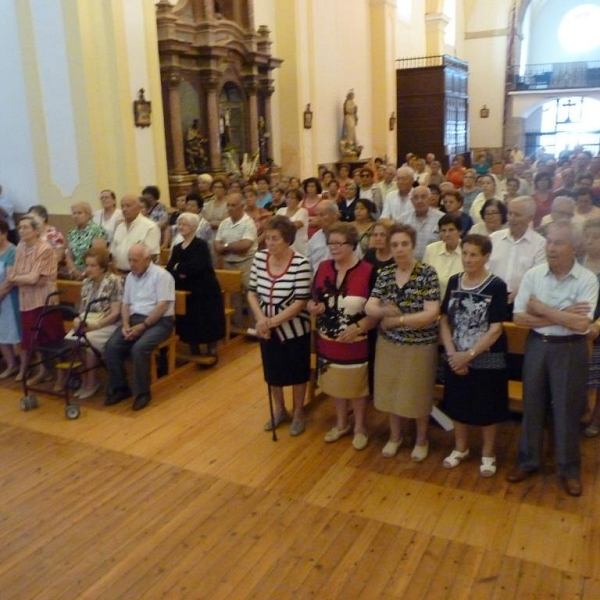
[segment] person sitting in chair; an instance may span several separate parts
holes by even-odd
[[[150,388],[150,357],[153,350],[171,335],[174,325],[175,284],[170,272],[152,263],[152,250],[143,244],[135,244],[129,249],[128,256],[131,271],[126,277],[121,312],[122,326],[114,332],[108,341],[105,350],[105,360],[108,372],[107,396],[105,402],[106,406],[114,405],[134,395],[133,410],[140,410],[146,407],[151,399]],[[125,357],[130,351],[133,359],[133,390],[129,387],[125,370]]]

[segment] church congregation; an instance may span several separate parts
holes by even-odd
[[[56,376],[49,367],[26,373],[26,357],[34,350],[32,328],[60,278],[82,282],[81,306],[71,334],[82,326],[108,366],[105,405],[111,406],[133,396],[134,411],[150,404],[150,353],[175,330],[191,354],[217,359],[217,343],[225,337],[224,307],[215,269],[241,271],[242,293],[235,294],[233,323],[239,333],[249,327],[259,339],[264,375],[274,402],[274,412],[263,428],[269,432],[290,422],[290,436],[302,435],[307,425],[305,402],[310,375],[311,321],[315,332],[319,389],[333,400],[336,422],[324,428],[324,441],[331,444],[351,435],[353,448],[359,452],[369,445],[369,413],[376,409],[389,415],[389,437],[380,454],[391,459],[413,438],[410,422],[416,423],[410,460],[423,462],[429,454],[428,434],[436,381],[445,384],[440,409],[453,421],[454,437],[442,467],[452,470],[470,456],[469,433],[474,426],[482,431],[481,477],[493,477],[497,471],[495,442],[499,424],[509,418],[506,320],[530,328],[522,367],[523,418],[517,463],[505,473],[509,482],[518,483],[540,471],[543,428],[551,400],[557,471],[566,494],[581,496],[579,435],[594,437],[600,433],[600,310],[597,291],[600,272],[600,157],[578,147],[557,161],[549,155],[509,157],[499,169],[488,155],[479,157],[473,168],[466,168],[460,155],[444,173],[432,153],[422,158],[410,153],[399,169],[380,160],[350,170],[348,163],[306,179],[262,174],[248,177],[199,175],[192,189],[167,207],[157,186],[147,186],[140,195],[100,191],[97,211],[85,202],[71,206],[72,228],[64,233],[49,225],[46,208],[35,205],[15,223],[11,201],[3,195],[0,228],[1,293],[0,322],[1,380],[28,378],[32,385]],[[95,375],[85,378],[77,394],[82,401],[101,392]],[[45,337],[50,341],[64,337],[63,323],[45,322]],[[187,291],[185,315],[174,315],[175,290]],[[133,385],[129,386],[123,360],[128,353],[133,356]],[[90,301],[105,298],[85,323],[80,322]],[[284,389],[292,386],[292,411],[286,408]],[[588,389],[593,402],[586,412]],[[54,387],[65,385],[58,376]]]

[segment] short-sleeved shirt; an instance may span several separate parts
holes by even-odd
[[[282,312],[297,300],[308,300],[310,296],[311,269],[307,259],[299,253],[294,252],[285,270],[278,275],[272,275],[268,268],[268,251],[259,251],[255,256],[251,271],[249,289],[257,294],[261,309],[268,318],[273,317]],[[294,318],[276,328],[276,333],[283,341],[308,334],[310,330],[310,320],[307,312],[303,311]]]
[[[226,218],[219,226],[215,239],[224,243],[231,243],[243,240],[250,240],[253,242],[250,248],[243,254],[228,252],[224,253],[224,260],[231,263],[240,262],[252,257],[256,253],[257,247],[257,230],[254,221],[251,217],[244,213],[240,219],[234,223],[230,217]]]
[[[93,218],[94,222],[100,226],[105,230],[107,234],[107,238],[109,243],[111,242],[114,235],[114,231],[118,223],[123,220],[122,210],[116,208],[115,210],[109,219],[106,219],[103,208],[93,213]]]
[[[438,222],[444,213],[430,207],[425,218],[418,217],[415,211],[404,213],[401,218],[401,222],[412,226],[416,231],[417,235],[416,244],[414,250],[414,256],[419,260],[423,259],[427,245],[439,240],[439,227]]]
[[[160,301],[168,301],[168,307],[163,316],[174,316],[175,288],[175,281],[171,274],[163,268],[151,263],[146,271],[139,277],[132,272],[127,275],[122,302],[130,306],[130,314],[149,315]]]
[[[167,209],[161,202],[157,202],[153,207],[147,210],[146,217],[158,225],[159,227],[168,222],[169,217]]]
[[[49,244],[41,240],[32,246],[27,246],[24,242],[20,242],[17,247],[14,269],[15,275],[21,275],[37,273],[41,276],[36,284],[19,285],[19,302],[20,310],[25,312],[44,306],[47,296],[56,291],[57,263],[55,252]]]
[[[385,268],[378,277],[373,290],[370,296],[395,304],[405,314],[422,312],[426,301],[440,301],[440,292],[438,276],[434,268],[421,262],[417,261],[407,283],[401,289],[396,282],[396,266],[394,265]],[[420,345],[437,343],[439,329],[437,320],[424,328],[401,327],[387,330],[380,329],[380,334],[390,342],[405,345],[420,344]]]
[[[67,238],[70,252],[74,262],[75,266],[78,270],[82,270],[85,265],[85,260],[84,256],[88,249],[90,249],[94,240],[99,239],[109,240],[106,231],[100,226],[90,219],[84,228],[74,227],[67,234]]]
[[[110,312],[111,304],[115,302],[121,302],[123,297],[123,287],[121,278],[115,274],[107,272],[98,286],[93,279],[89,278],[83,280],[81,292],[81,299],[79,309],[80,316],[84,314],[89,303],[96,299],[107,298],[106,300],[96,303],[89,308],[93,312],[100,312],[106,315]]]
[[[111,247],[111,253],[117,268],[124,271],[129,271],[130,269],[128,258],[129,249],[136,244],[143,243],[149,248],[152,255],[160,255],[160,230],[156,224],[151,220],[140,214],[129,224],[124,221],[118,224],[115,230]]]
[[[532,294],[541,301],[556,309],[561,310],[577,302],[586,302],[590,305],[589,318],[592,319],[598,298],[598,280],[596,275],[576,262],[575,262],[569,274],[558,280],[546,263],[534,267],[525,273],[521,282],[514,304],[514,314],[527,312],[527,304]],[[539,333],[546,335],[566,336],[578,333],[566,327],[555,325],[549,326],[533,328]]]

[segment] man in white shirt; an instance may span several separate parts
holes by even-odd
[[[439,227],[438,223],[444,213],[431,207],[429,203],[430,195],[430,190],[425,186],[419,186],[413,189],[411,200],[412,210],[406,210],[399,219],[402,223],[410,225],[416,230],[417,238],[414,255],[418,260],[422,260],[425,252],[426,246],[438,240],[439,240]]]
[[[592,322],[598,296],[598,282],[595,274],[579,265],[576,259],[576,251],[582,239],[576,227],[568,221],[557,221],[549,224],[546,249],[547,264],[537,265],[525,274],[515,302],[514,323],[531,328],[526,344],[523,372],[523,418],[517,463],[507,474],[507,481],[517,483],[531,477],[541,466],[541,453],[543,432],[547,411],[550,406],[554,416],[553,425],[558,473],[564,489],[569,496],[581,496],[580,421],[586,399],[586,387],[589,359],[587,333],[598,336],[598,324]]]
[[[412,210],[411,196],[413,188],[412,187],[415,175],[413,170],[409,167],[400,167],[396,173],[396,179],[397,189],[389,193],[385,198],[381,218],[390,218],[396,221],[400,221],[403,213]]]
[[[487,268],[495,275],[503,279],[507,286],[509,309],[512,315],[512,305],[519,289],[520,283],[525,273],[534,266],[545,262],[546,244],[545,238],[531,228],[536,209],[535,201],[527,196],[519,196],[510,202],[508,206],[508,229],[497,231],[491,234],[490,238],[493,245],[493,250]]]
[[[138,196],[130,194],[124,196],[121,200],[121,205],[123,220],[116,226],[110,248],[114,264],[119,272],[124,275],[130,272],[129,251],[135,244],[143,244],[148,247],[154,261],[160,255],[160,239],[161,233],[159,227],[151,220],[141,214],[142,205]]]
[[[170,272],[152,263],[151,249],[143,244],[135,244],[130,248],[128,253],[130,268],[125,283],[121,312],[122,323],[120,328],[116,329],[105,346],[105,359],[108,372],[107,396],[105,402],[106,406],[114,405],[134,395],[133,410],[140,410],[146,407],[151,400],[150,389],[150,355],[157,346],[171,335],[174,323],[175,284]],[[133,387],[129,388],[125,368],[125,358],[130,352],[133,360]]]
[[[388,194],[397,190],[396,175],[396,169],[393,165],[389,165],[385,167],[383,179],[376,184],[380,191],[382,199],[384,200],[387,198]]]
[[[235,313],[232,319],[234,326],[238,328],[244,328],[243,308],[246,294],[250,279],[250,273],[253,259],[258,247],[257,238],[257,230],[253,219],[244,211],[245,203],[241,193],[232,193],[227,196],[227,211],[229,216],[220,223],[215,238],[214,247],[217,254],[222,256],[224,261],[224,268],[228,270],[238,270],[242,272],[242,294],[233,294],[232,302]]]

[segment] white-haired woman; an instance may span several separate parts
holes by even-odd
[[[200,221],[200,216],[185,211],[177,218],[177,229],[183,240],[174,246],[171,256],[166,268],[174,276],[176,289],[190,292],[186,299],[186,315],[177,317],[176,330],[182,341],[189,344],[192,354],[200,354],[200,344],[206,344],[209,356],[216,357],[217,353],[216,349],[217,341],[224,337],[225,331],[224,311],[220,287],[213,268],[209,248],[206,242],[197,236],[197,231]]]
[[[82,280],[85,275],[85,254],[92,246],[106,248],[108,237],[104,228],[94,222],[92,208],[88,202],[80,202],[71,205],[71,213],[75,226],[67,234],[68,248],[66,254],[66,260],[68,269],[70,276],[74,279]]]

